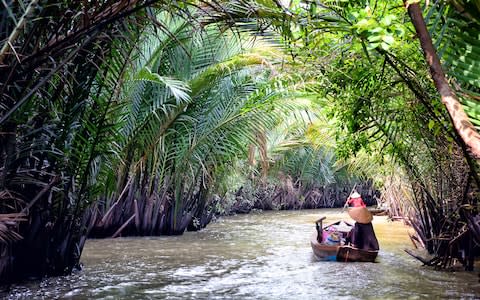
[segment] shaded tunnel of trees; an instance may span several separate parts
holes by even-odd
[[[433,1],[429,3],[404,1],[176,1],[148,0],[94,1],[6,0],[0,6],[0,282],[68,274],[77,266],[87,237],[113,237],[129,235],[176,235],[206,227],[215,215],[248,212],[252,209],[297,209],[341,206],[354,185],[371,205],[384,202],[392,215],[405,217],[417,233],[411,237],[417,247],[426,249],[434,258],[424,263],[448,269],[456,258],[470,271],[480,243],[480,217],[478,213],[480,137],[477,132],[480,121],[480,6],[474,1]]]

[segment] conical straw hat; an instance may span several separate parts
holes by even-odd
[[[373,220],[373,216],[372,215],[368,210],[367,208],[363,207],[354,207],[348,209],[348,213],[352,219],[359,223],[365,224],[369,223]]]

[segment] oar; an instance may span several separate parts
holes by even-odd
[[[347,203],[348,199],[355,189],[356,188],[356,184],[355,182],[354,186],[351,191],[349,195],[346,200],[342,210],[342,214],[347,206]]]

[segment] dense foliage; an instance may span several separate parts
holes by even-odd
[[[269,70],[264,57],[254,51],[249,40],[244,41],[230,34],[223,34],[211,25],[199,30],[184,20],[179,21],[171,16],[165,16],[163,21],[169,34],[157,35],[149,34],[149,39],[142,48],[142,55],[133,71],[133,80],[125,86],[123,94],[125,98],[124,125],[121,131],[123,136],[117,145],[120,150],[120,158],[113,167],[117,178],[115,192],[102,199],[92,210],[93,215],[99,214],[92,234],[96,236],[116,236],[121,225],[123,234],[181,234],[187,226],[194,224],[203,227],[209,222],[213,212],[208,210],[210,189],[217,177],[218,169],[245,155],[247,144],[256,143],[255,136],[258,131],[263,131],[274,123],[280,111],[280,102],[273,110],[275,92],[268,89]]]
[[[282,32],[293,60],[300,65],[305,82],[313,81],[314,90],[331,105],[331,117],[336,121],[338,152],[343,157],[354,155],[363,149],[372,157],[378,157],[378,161],[399,164],[403,170],[397,174],[406,174],[409,192],[403,212],[412,222],[418,235],[415,239],[437,257],[430,263],[448,266],[454,257],[460,258],[468,268],[472,268],[473,239],[479,241],[478,206],[478,167],[475,159],[478,155],[478,134],[472,125],[477,123],[478,68],[475,58],[478,51],[478,1],[437,1],[423,6],[425,25],[418,1],[335,1],[313,2],[291,1],[276,10],[261,0],[253,4],[225,2],[222,8],[243,22],[249,11],[255,11]],[[439,55],[451,82],[449,83],[436,59]],[[289,17],[279,19],[275,15],[282,12]],[[458,249],[466,250],[459,257]],[[462,104],[469,115],[464,115]]]
[[[315,7],[299,8],[299,18],[321,20],[321,22],[304,22],[300,32],[310,32],[296,41],[302,45],[303,56],[317,63],[325,80],[319,83],[322,93],[332,104],[332,114],[337,121],[339,148],[342,155],[355,154],[362,148],[373,155],[391,155],[406,170],[414,200],[410,210],[404,212],[410,219],[419,237],[417,241],[440,259],[434,262],[446,267],[456,255],[456,249],[466,247],[469,254],[473,251],[470,240],[474,235],[478,239],[478,225],[474,220],[478,212],[477,202],[479,186],[477,164],[469,152],[459,129],[452,126],[451,111],[447,112],[438,95],[419,46],[411,41],[415,38],[413,26],[405,20],[405,10],[397,3],[373,1],[351,1],[319,9]],[[473,19],[466,20],[444,3],[438,2],[431,7],[425,7],[428,25],[435,35],[440,54],[445,53],[445,67],[451,75],[459,96],[466,100],[467,112],[471,112],[477,105],[472,97],[477,92],[475,63],[465,65],[458,61],[469,60],[471,49],[475,49],[475,43],[468,36],[470,31],[464,29],[466,24],[474,28],[478,25]],[[447,42],[441,42],[448,30],[457,33]],[[330,49],[330,59],[326,62],[324,53],[319,51]],[[471,118],[475,123],[475,115],[470,113]],[[473,265],[464,261],[470,269]],[[467,32],[460,35],[459,30]]]
[[[108,170],[113,148],[119,137],[121,125],[117,121],[122,114],[123,102],[120,93],[127,70],[131,67],[131,56],[146,24],[156,20],[151,11],[144,8],[154,4],[157,9],[182,13],[185,9],[165,1],[103,1],[99,2],[71,1],[8,1],[2,3],[0,30],[0,87],[1,91],[0,120],[0,154],[1,168],[0,187],[2,226],[20,234],[15,236],[2,234],[3,242],[0,246],[2,252],[1,275],[11,279],[17,276],[37,276],[67,274],[78,263],[90,221],[84,212],[91,203],[108,192],[110,178]],[[12,245],[12,238],[23,238]],[[162,24],[153,22],[162,28]]]

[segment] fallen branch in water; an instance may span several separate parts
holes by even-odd
[[[425,257],[423,257],[419,254],[417,254],[412,250],[408,249],[404,249],[404,251],[413,257],[420,261],[425,265],[432,266],[434,266],[436,261],[440,260],[439,259],[438,257],[434,257],[429,259]]]

